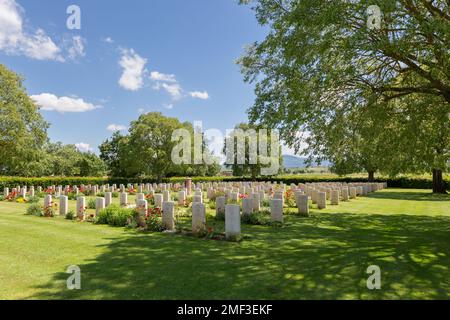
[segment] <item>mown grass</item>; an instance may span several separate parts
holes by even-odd
[[[116,228],[69,221],[62,218],[41,218],[24,215],[27,205],[0,201],[0,298],[5,299],[450,299],[450,195],[434,196],[426,190],[407,190],[395,189],[383,191],[320,211],[313,209],[311,217],[303,219],[289,213],[284,227],[256,226],[243,225],[243,233],[248,236],[243,242],[237,243],[198,239],[191,237],[158,233],[140,233],[122,228]],[[366,268],[371,265],[379,265],[382,273],[382,289],[374,291],[366,289]],[[78,265],[81,269],[81,290],[67,290],[65,269],[70,265]],[[209,218],[207,223],[223,230],[223,223]],[[190,219],[186,217],[181,219],[184,226],[189,226]]]

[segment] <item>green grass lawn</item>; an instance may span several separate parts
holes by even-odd
[[[248,236],[243,242],[237,243],[198,239],[186,236],[157,233],[140,233],[125,229],[69,221],[62,218],[42,218],[24,215],[27,205],[0,201],[0,298],[5,299],[450,299],[450,196],[431,195],[428,190],[401,190],[391,189],[320,211],[313,209],[309,219],[287,214],[285,227],[253,226],[243,225],[243,233]],[[369,291],[366,287],[366,268],[371,265],[380,265],[382,290]],[[78,265],[81,269],[81,290],[66,290],[66,270],[69,265]],[[210,217],[209,222],[220,229],[224,224],[213,222]],[[183,223],[188,227],[190,218],[184,218]]]

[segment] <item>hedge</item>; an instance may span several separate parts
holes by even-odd
[[[76,185],[87,184],[95,185],[110,184],[147,183],[154,183],[158,181],[151,177],[138,179],[126,178],[90,177],[52,177],[34,178],[12,177],[0,177],[0,191],[7,187],[11,189],[17,186],[41,186],[46,187],[52,185]],[[309,176],[299,176],[265,177],[261,177],[254,179],[250,177],[226,177],[222,176],[212,177],[192,177],[193,182],[213,182],[252,181],[265,181],[282,182],[286,184],[294,184],[310,182],[367,182],[367,179],[355,177],[329,177]],[[401,177],[399,178],[377,179],[376,182],[387,182],[390,188],[432,189],[432,179]],[[183,177],[172,177],[163,179],[162,182],[181,183],[187,178]],[[447,190],[450,190],[450,182],[447,178],[445,181]]]
[[[14,188],[18,186],[40,186],[45,187],[53,185],[69,185],[92,184],[99,184],[97,185],[108,183],[108,178],[94,177],[49,177],[35,178],[13,177],[0,177],[0,189],[2,190],[6,187],[10,188]]]

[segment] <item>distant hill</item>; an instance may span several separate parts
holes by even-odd
[[[283,155],[283,163],[285,168],[305,168],[306,166],[305,161],[306,163],[306,158],[302,157],[295,156],[289,155]],[[321,163],[321,166],[325,167],[329,167],[331,162],[325,161]],[[312,165],[315,166],[315,164]]]

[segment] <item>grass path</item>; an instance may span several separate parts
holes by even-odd
[[[320,211],[314,209],[310,218],[300,218],[292,215],[286,216],[286,227],[243,226],[243,231],[249,238],[240,243],[219,242],[165,234],[144,234],[124,229],[69,221],[62,218],[41,218],[24,215],[27,205],[0,201],[0,299],[7,299],[380,299],[450,299],[450,196],[435,196],[424,190],[391,189]],[[369,265],[379,265],[382,272],[382,290],[371,291],[366,288],[366,270]],[[66,270],[69,265],[77,265],[81,268],[82,290],[66,290]],[[222,223],[216,223],[216,228],[223,228]],[[189,219],[185,218],[184,223],[189,224]]]

